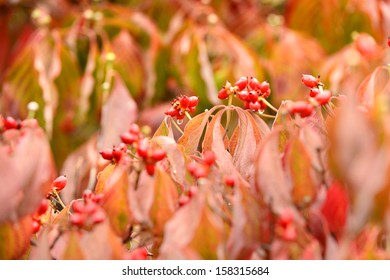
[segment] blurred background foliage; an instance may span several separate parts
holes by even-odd
[[[253,76],[270,82],[272,90],[272,102],[277,106],[284,99],[298,100],[304,91],[300,78],[302,73],[320,75],[330,89],[336,93],[345,93],[356,91],[360,81],[379,65],[387,64],[384,49],[390,29],[390,2],[382,0],[205,0],[201,1],[189,0],[95,1],[59,0],[46,1],[0,0],[0,110],[2,114],[25,118],[27,114],[27,104],[34,100],[41,106],[36,116],[49,135],[58,169],[70,153],[93,136],[101,126],[102,109],[117,81],[123,81],[138,107],[138,123],[150,125],[154,130],[160,124],[171,99],[181,94],[194,94],[200,97],[199,112],[219,102],[217,95],[219,88],[228,80],[233,82],[241,76]]]

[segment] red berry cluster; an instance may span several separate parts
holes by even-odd
[[[61,175],[54,180],[52,184],[52,190],[54,190],[58,192],[64,189],[67,184],[67,177],[65,175]]]
[[[243,101],[245,109],[250,109],[254,111],[263,111],[267,108],[267,104],[263,101],[270,96],[271,91],[269,83],[264,80],[261,84],[255,77],[241,77],[232,87],[231,83],[227,82],[218,93],[218,98],[222,99],[226,99],[233,94]]]
[[[164,113],[169,116],[174,117],[179,120],[182,120],[185,116],[185,112],[189,112],[190,113],[194,112],[199,102],[199,98],[196,96],[187,96],[183,95],[173,100],[171,107]]]
[[[166,154],[164,150],[157,148],[151,147],[148,139],[144,137],[138,125],[136,124],[132,124],[128,131],[124,132],[120,137],[122,141],[118,146],[114,146],[112,149],[106,149],[100,152],[101,155],[104,159],[116,162],[118,162],[122,159],[124,155],[128,154],[128,150],[130,150],[130,154],[135,157],[138,156],[144,162],[146,171],[150,176],[154,175],[155,169],[155,164],[165,158]]]
[[[314,76],[310,75],[303,74],[302,77],[302,81],[304,85],[310,88],[310,91],[311,103],[321,105],[325,105],[329,102],[332,95],[330,91],[322,89],[324,88],[324,84],[320,82],[320,77],[315,78]]]
[[[145,168],[148,174],[152,176],[153,174],[154,176],[155,168],[155,164],[160,161],[164,159],[166,156],[166,152],[163,150],[159,148],[155,148],[151,147],[149,141],[146,139],[144,139],[138,143],[138,146],[136,150],[138,156],[142,158],[145,164]]]
[[[203,154],[203,158],[199,160],[201,161],[196,162],[192,162],[188,164],[187,169],[190,174],[196,179],[205,178],[208,176],[211,166],[215,163],[216,157],[213,151],[207,151]]]
[[[120,145],[115,146],[111,149],[105,149],[100,152],[101,155],[103,159],[113,161],[118,163],[127,152],[128,148],[126,144],[122,143],[118,144]]]
[[[37,233],[40,229],[42,223],[41,218],[47,211],[49,208],[49,202],[47,199],[43,199],[40,204],[34,215],[32,217],[32,230],[33,234]]]
[[[178,203],[179,203],[179,207],[181,207],[187,204],[191,199],[192,198],[198,193],[198,187],[194,185],[190,186],[187,192],[188,193],[183,193],[180,197]]]
[[[89,191],[85,191],[83,195],[83,200],[77,200],[72,203],[72,207],[73,213],[70,218],[71,224],[81,229],[90,230],[92,229],[94,225],[104,222],[106,216],[105,213],[101,207],[100,204],[102,200],[103,196],[102,194],[95,194]]]
[[[308,101],[301,101],[293,102],[288,104],[288,112],[293,115],[297,114],[304,118],[312,115],[315,106],[322,106],[327,104],[330,100],[332,96],[331,91],[323,89],[324,85],[321,83],[319,75],[317,78],[311,75],[303,74],[302,77],[302,83],[306,86],[310,88],[309,99]]]
[[[38,127],[38,123],[36,119],[26,119],[22,121],[14,119],[13,117],[9,116],[5,118],[1,115],[0,116],[0,132],[4,132],[4,131],[12,129],[16,129],[27,128],[27,127],[32,128],[36,128]]]

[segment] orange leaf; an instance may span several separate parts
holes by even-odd
[[[76,231],[71,231],[68,236],[67,246],[66,247],[63,254],[62,259],[67,260],[80,260],[85,259],[83,252],[80,245],[80,233]]]
[[[127,238],[129,226],[133,218],[129,207],[129,203],[127,195],[129,185],[127,172],[121,168],[117,168],[111,176],[107,182],[105,187],[104,194],[103,202],[102,206],[106,212],[114,231],[123,238]]]
[[[162,236],[165,224],[173,215],[177,208],[178,195],[177,188],[175,184],[169,175],[160,168],[156,168],[155,178],[154,183],[154,198],[152,206],[150,210],[151,218],[153,225],[153,230],[156,235]]]
[[[23,256],[23,255],[29,247],[30,243],[30,239],[32,232],[32,219],[28,216],[16,222],[5,222],[0,225],[0,259],[4,260],[17,259]]]
[[[315,200],[316,192],[317,192],[318,182],[315,181],[314,172],[312,165],[310,156],[305,146],[297,137],[293,137],[290,141],[286,151],[285,158],[286,163],[289,176],[290,183],[292,184],[292,198],[294,203],[299,207],[306,206]]]
[[[97,177],[97,181],[95,189],[96,194],[97,193],[103,193],[107,182],[113,173],[115,169],[116,164],[109,164],[100,172],[98,173]]]

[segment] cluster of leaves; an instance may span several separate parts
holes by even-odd
[[[374,259],[389,258],[390,139],[389,110],[390,71],[386,64],[389,4],[382,1],[334,1],[330,3],[305,0],[275,1],[274,5],[255,1],[185,1],[131,1],[127,4],[97,3],[80,7],[61,0],[62,9],[45,4],[34,6],[34,1],[0,5],[4,15],[0,23],[4,28],[0,57],[1,104],[0,131],[0,259]],[[352,14],[335,12],[348,7]],[[218,97],[230,100],[223,106]],[[181,96],[180,87],[190,94]],[[321,79],[308,74],[321,73]],[[351,34],[355,27],[362,33]],[[372,3],[377,9],[366,9]],[[306,95],[304,85],[311,88]],[[173,104],[165,102],[175,97]],[[320,18],[323,24],[315,24]]]

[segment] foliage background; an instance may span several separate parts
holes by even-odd
[[[173,98],[182,94],[200,96],[197,114],[222,103],[216,96],[227,80],[232,82],[243,76],[252,76],[270,82],[272,90],[270,100],[278,108],[284,100],[302,100],[306,94],[300,76],[305,73],[317,74],[334,95],[344,95],[357,100],[358,105],[345,106],[336,121],[322,120],[329,133],[302,140],[302,132],[287,137],[294,147],[290,162],[312,162],[309,140],[324,146],[328,186],[335,180],[347,194],[349,221],[357,221],[348,229],[323,222],[327,214],[322,214],[313,222],[305,211],[289,203],[271,206],[272,219],[282,215],[278,208],[291,207],[303,217],[297,219],[305,239],[288,245],[270,242],[256,230],[237,227],[224,231],[224,221],[205,210],[212,200],[206,192],[193,202],[189,210],[176,213],[177,206],[166,206],[165,194],[160,202],[172,212],[147,232],[153,236],[154,249],[164,242],[161,252],[154,250],[154,257],[171,258],[387,258],[388,254],[387,220],[388,175],[383,175],[388,168],[388,104],[389,85],[387,37],[390,32],[390,2],[380,0],[296,0],[194,1],[167,0],[125,1],[3,1],[0,6],[0,113],[22,119],[28,118],[28,103],[34,101],[40,104],[35,116],[44,131],[35,132],[34,140],[25,145],[19,154],[7,160],[5,154],[0,169],[0,188],[14,190],[0,192],[1,199],[5,201],[23,191],[24,196],[2,211],[0,235],[13,244],[6,248],[2,240],[1,258],[44,257],[123,258],[121,241],[111,237],[111,229],[104,223],[106,235],[94,231],[84,239],[101,238],[116,254],[88,255],[89,241],[79,241],[71,231],[66,237],[78,246],[87,248],[82,255],[74,252],[75,248],[60,248],[49,254],[45,244],[54,229],[40,232],[40,250],[26,255],[30,233],[21,238],[13,236],[15,229],[29,224],[26,214],[31,214],[57,174],[67,174],[68,185],[61,195],[67,206],[74,199],[80,198],[84,190],[97,183],[95,177],[106,165],[97,152],[118,144],[120,135],[133,123],[150,126],[152,135],[164,123],[172,130],[164,115]],[[260,187],[267,183],[274,187],[282,182],[260,182],[256,177],[259,172],[275,176],[279,160],[272,148],[259,148],[257,138],[250,145],[257,158],[253,171],[245,179],[253,188],[241,187],[233,195],[238,206],[231,212],[233,221],[241,214],[250,219],[267,220],[270,213],[255,209],[265,209],[262,196],[270,195]],[[183,228],[195,233],[191,245],[175,244],[181,235],[174,231],[193,210],[198,214],[201,226],[196,229],[184,224]],[[185,184],[165,169],[157,172],[155,181],[143,184],[150,186],[165,185],[164,193]],[[273,146],[285,131],[276,130],[276,123],[265,120],[272,131],[260,130],[262,147]],[[138,225],[147,218],[133,210],[126,212],[128,224]],[[316,181],[317,210],[321,208],[328,193]],[[370,205],[359,205],[364,187],[373,199]],[[294,179],[311,167],[297,164]],[[250,123],[251,119],[237,110],[237,120],[243,128],[243,119]],[[175,247],[187,245],[195,251],[174,253]],[[351,155],[339,155],[345,147],[354,147],[361,152],[351,151]],[[344,143],[330,148],[322,137]],[[250,199],[254,186],[261,189],[255,202]],[[210,244],[199,245],[205,231],[210,238]],[[376,186],[366,187],[378,176],[383,179]],[[246,167],[239,167],[236,160],[235,167],[241,175]],[[355,155],[352,167],[345,157]],[[109,217],[120,211],[105,209]],[[164,230],[174,237],[163,240]],[[356,110],[360,105],[365,108],[365,115]],[[220,167],[215,174],[230,172]],[[178,200],[181,191],[168,199]],[[125,248],[131,253],[134,247],[132,243]],[[245,236],[252,244],[241,244]],[[168,143],[161,140],[160,146],[167,148]],[[174,218],[166,228],[165,223],[175,214]],[[24,179],[11,181],[15,175]],[[243,107],[239,100],[232,104]],[[180,161],[188,160],[189,152]],[[175,131],[174,140],[181,136]],[[264,250],[264,244],[273,248]],[[305,191],[309,183],[304,181]]]

